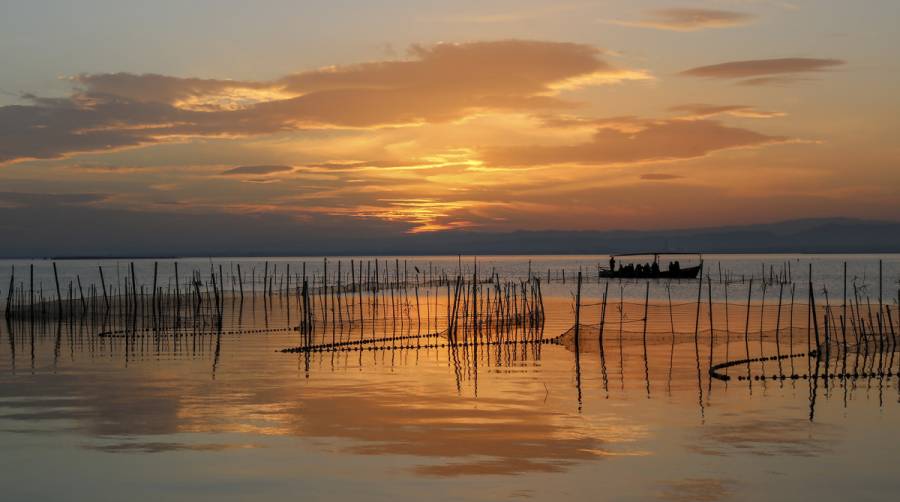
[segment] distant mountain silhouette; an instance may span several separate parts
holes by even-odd
[[[415,235],[404,239],[403,246],[407,253],[426,254],[454,250],[466,254],[544,254],[548,253],[559,254],[618,253],[658,251],[692,251],[727,253],[779,252],[811,253],[864,252],[900,252],[900,222],[862,220],[845,218],[825,218],[783,221],[778,223],[686,229],[636,231],[622,230],[600,231],[518,231],[507,233],[454,232]],[[380,252],[392,251],[394,247],[385,247]]]
[[[661,230],[557,231],[553,230],[498,232],[454,231],[414,234],[406,234],[396,227],[376,222],[360,222],[355,228],[311,227],[290,220],[264,221],[236,215],[228,219],[207,215],[203,216],[181,216],[171,221],[154,216],[139,223],[126,219],[99,227],[62,221],[51,227],[18,232],[19,238],[6,241],[0,248],[0,257],[98,257],[197,256],[383,255],[598,254],[659,251],[666,252],[684,251],[710,253],[761,253],[765,252],[832,253],[900,252],[900,222],[831,218],[794,220],[767,224]]]
[[[455,231],[409,234],[410,225],[405,223],[322,215],[307,221],[282,213],[245,214],[131,210],[96,206],[92,195],[29,194],[0,192],[0,258],[33,257],[252,256],[410,254],[436,255],[475,254],[597,254],[658,251],[743,252],[797,252],[820,253],[857,252],[900,252],[900,222],[837,218],[805,219],[766,224],[659,230],[615,230],[593,231],[522,230],[509,232]]]

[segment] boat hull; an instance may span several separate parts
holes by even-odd
[[[701,271],[702,265],[682,268],[676,271],[662,270],[656,273],[639,273],[635,270],[617,270],[613,271],[609,270],[601,271],[599,275],[605,278],[640,279],[696,279]]]

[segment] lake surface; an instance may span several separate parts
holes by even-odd
[[[106,328],[94,322],[0,321],[0,476],[5,500],[245,500],[249,499],[364,500],[896,500],[900,490],[896,467],[900,461],[900,361],[885,319],[882,337],[848,353],[864,377],[743,380],[744,366],[731,368],[731,381],[709,378],[709,365],[740,357],[795,353],[803,357],[749,364],[747,375],[819,374],[809,350],[807,273],[812,262],[815,299],[841,309],[846,260],[850,295],[858,297],[863,325],[865,307],[882,302],[896,327],[899,255],[705,255],[704,287],[697,281],[600,281],[595,273],[608,257],[479,257],[479,274],[510,278],[541,276],[547,316],[542,328],[479,334],[490,343],[454,346],[444,337],[401,339],[338,350],[280,353],[301,343],[295,301],[248,292],[243,303],[230,293],[236,264],[262,288],[261,273],[287,273],[323,274],[322,258],[214,259],[213,271],[223,264],[226,314],[220,331],[196,330],[177,335],[97,336]],[[352,327],[315,334],[316,343],[436,332],[445,328],[446,288],[421,288],[422,302],[438,301],[423,325],[411,316],[384,317]],[[378,257],[395,274],[473,274],[472,257]],[[96,283],[100,263],[112,285],[128,274],[128,261],[57,261],[60,282]],[[16,284],[27,280],[28,261],[0,261],[4,301],[13,264]],[[579,344],[573,346],[575,278],[580,268],[584,276]],[[35,262],[35,279],[48,298],[56,294],[50,261]],[[134,261],[138,283],[150,284],[154,260]],[[178,260],[182,274],[210,270],[210,260]],[[783,283],[764,280],[786,273],[789,262],[795,306],[790,308]],[[352,258],[328,259],[329,274],[342,262],[342,278]],[[172,260],[159,260],[159,277],[172,277]],[[849,372],[836,355],[825,372]],[[784,307],[776,321],[769,314],[781,294]],[[601,311],[603,291],[608,295],[606,314]],[[353,257],[355,267],[374,258]]]

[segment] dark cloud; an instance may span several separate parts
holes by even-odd
[[[770,83],[783,83],[793,80],[797,74],[822,72],[845,64],[845,61],[838,59],[802,58],[780,58],[776,59],[750,60],[729,62],[693,68],[681,72],[682,75],[699,77],[725,79],[749,79],[742,82],[750,85],[760,85]]]
[[[62,194],[40,193],[12,192],[0,192],[0,207],[11,208],[40,206],[41,207],[78,206],[90,205],[107,199],[109,195],[92,193],[74,193]]]
[[[281,180],[272,178],[250,178],[241,180],[241,181],[245,183],[258,184],[262,185],[263,184],[281,183]]]
[[[413,46],[410,60],[357,64],[298,73],[270,82],[255,82],[171,77],[151,74],[138,75],[123,73],[77,76],[72,79],[78,89],[66,98],[24,97],[30,104],[0,107],[0,163],[25,159],[56,158],[80,152],[104,151],[197,137],[238,137],[309,128],[361,128],[449,121],[486,110],[527,112],[570,107],[576,105],[554,95],[560,87],[635,77],[635,73],[621,72],[605,62],[599,49],[583,44],[510,40],[506,41],[435,45],[431,47]]]
[[[484,160],[491,165],[508,166],[527,166],[561,164],[603,165],[687,159],[701,157],[714,151],[733,148],[757,146],[786,141],[786,137],[770,136],[745,129],[726,126],[715,120],[671,120],[643,121],[629,119],[598,128],[591,142],[561,146],[532,146],[489,149],[484,152]]]
[[[132,103],[125,105],[114,102],[87,105],[73,99],[35,100],[33,105],[16,105],[0,107],[0,163],[27,158],[53,158],[75,152],[106,150],[156,142],[151,132],[139,127],[148,123],[164,123],[177,116],[177,111],[166,105]]]
[[[739,84],[745,86],[783,85],[793,84],[793,83],[812,80],[813,79],[794,76],[782,76],[778,77],[759,77],[747,79],[739,81]]]
[[[263,175],[289,172],[293,171],[293,167],[284,165],[251,165],[247,166],[240,166],[229,169],[220,173],[223,175]]]
[[[108,444],[92,445],[86,445],[84,448],[109,453],[161,453],[183,451],[225,451],[225,450],[242,448],[242,445],[217,444],[199,444],[153,441],[155,442],[124,442]]]
[[[222,93],[229,90],[246,89],[264,89],[270,87],[269,83],[261,82],[239,81],[215,79],[183,78],[154,74],[134,74],[121,72],[102,74],[80,74],[70,79],[90,95],[101,96],[115,96],[123,99],[140,102],[172,103]]]
[[[754,16],[747,13],[731,11],[699,8],[666,8],[648,11],[644,19],[637,21],[611,21],[615,24],[674,31],[694,31],[711,28],[723,28],[746,24],[753,20]]]
[[[77,163],[68,167],[71,169],[83,172],[93,173],[116,174],[125,174],[152,170],[152,168],[130,165],[100,164],[88,163]]]

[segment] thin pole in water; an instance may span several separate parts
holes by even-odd
[[[11,304],[13,296],[14,290],[14,284],[15,268],[13,264],[11,268],[10,283],[9,288],[7,294],[7,298],[5,310],[5,314],[6,318],[9,318],[11,314],[10,315]]]
[[[580,316],[581,285],[582,277],[581,272],[579,272],[577,278],[576,308],[575,311],[575,329],[576,345],[577,343],[577,339],[579,334]]]
[[[817,320],[817,313],[815,309],[815,300],[811,278],[812,270],[812,265],[810,262],[809,269],[809,288],[810,308],[813,324],[815,334],[816,346],[817,351],[820,345],[820,340],[818,327]]]
[[[56,286],[57,298],[58,314],[61,315],[62,311],[62,303],[59,282],[56,262],[53,262],[53,267],[55,283]]]
[[[883,260],[879,259],[879,308],[877,318],[879,329],[879,339],[882,340],[884,336],[883,323],[882,321],[884,308],[883,307],[883,296],[882,289],[883,285],[882,274],[882,261]]]
[[[244,296],[243,286],[242,275],[241,266],[239,262],[237,265],[238,276],[238,280],[240,296],[240,297],[243,302]]]
[[[715,336],[713,318],[712,286],[711,278],[708,274],[708,299],[709,317],[710,333],[709,366],[710,370],[712,368]]]
[[[846,333],[847,311],[847,263],[845,260],[843,263],[843,289],[842,312],[842,316],[843,320],[841,330],[842,328],[842,339],[844,340],[844,344],[846,347]]]
[[[752,283],[753,281],[751,277],[748,287],[748,293],[746,310],[745,329],[745,356],[747,360],[747,370],[748,382],[749,380],[751,368],[750,366],[749,335],[749,325],[750,313],[752,294]]]
[[[609,283],[606,281],[603,296],[603,301],[602,305],[599,332],[599,340],[602,345],[605,325],[605,321],[607,305],[608,295],[608,289]]]

